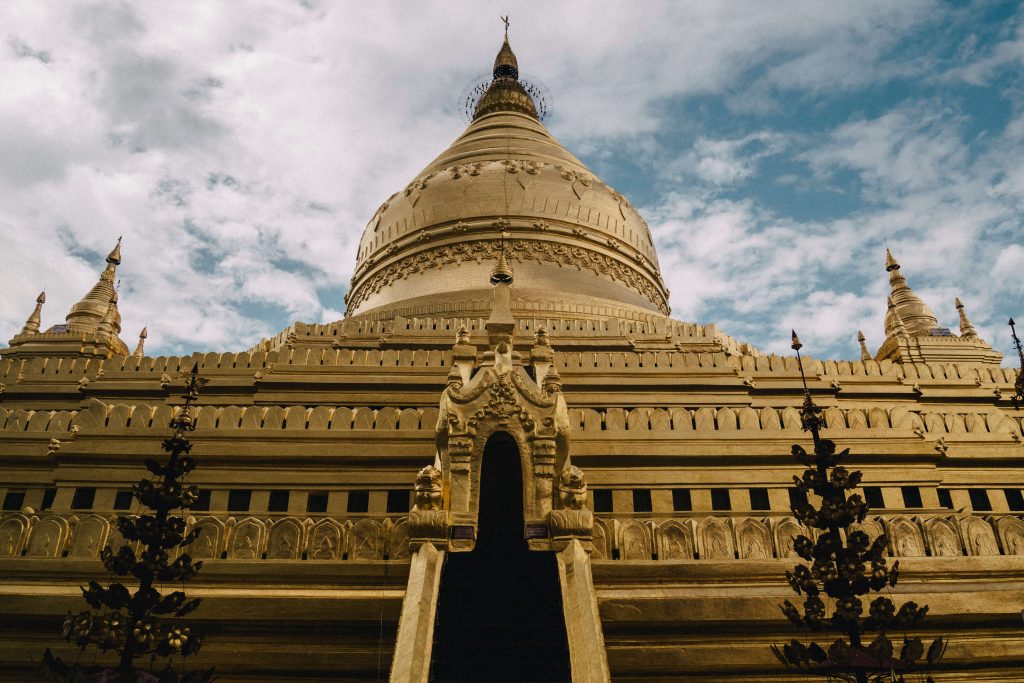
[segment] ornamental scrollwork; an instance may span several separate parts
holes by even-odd
[[[507,374],[503,374],[492,384],[487,387],[489,395],[487,402],[471,415],[466,421],[466,431],[469,435],[474,436],[480,423],[488,419],[492,419],[500,423],[508,423],[513,419],[517,419],[525,432],[533,432],[535,425],[533,418],[519,403],[516,399],[516,391]]]
[[[580,247],[539,240],[514,239],[506,241],[506,254],[521,261],[550,262],[587,270],[620,282],[642,294],[667,315],[669,311],[667,301],[657,286],[630,266],[611,256]],[[404,257],[375,273],[352,291],[348,304],[351,309],[357,307],[370,296],[397,280],[406,278],[412,274],[447,264],[497,259],[498,241],[474,241],[440,246]]]
[[[516,160],[508,159],[503,161],[505,168],[508,173],[513,174],[523,171],[531,175],[535,175],[547,164],[530,160]]]
[[[543,396],[529,386],[527,382],[517,373],[514,372],[509,374],[513,384],[523,397],[536,407],[546,409],[555,407],[556,399]]]
[[[460,164],[446,169],[452,179],[456,180],[465,175],[474,176],[478,176],[480,173],[483,165],[482,162],[474,162],[467,164]]]

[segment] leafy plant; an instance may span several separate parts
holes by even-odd
[[[926,671],[943,655],[947,641],[937,637],[926,650],[920,637],[904,637],[898,647],[887,635],[892,630],[906,631],[919,625],[929,609],[910,600],[897,608],[891,599],[880,594],[865,605],[866,596],[897,584],[900,562],[888,568],[885,553],[889,541],[884,534],[872,540],[864,531],[852,529],[866,518],[869,508],[858,493],[846,493],[860,485],[862,473],[848,470],[841,463],[850,450],[837,451],[836,443],[820,437],[821,409],[813,403],[804,381],[804,403],[801,413],[803,428],[812,434],[815,449],[812,455],[799,445],[793,445],[792,453],[806,468],[801,477],[794,476],[795,487],[804,494],[813,493],[821,498],[820,506],[809,502],[793,505],[792,512],[804,526],[818,531],[816,541],[803,534],[794,538],[794,552],[811,565],[799,564],[785,574],[793,591],[804,598],[801,610],[788,599],[779,608],[794,625],[814,631],[834,631],[842,635],[825,648],[814,641],[806,645],[794,639],[788,644],[771,646],[776,657],[788,668],[828,676],[853,683],[900,682],[907,671]],[[794,331],[793,346],[799,359],[800,342]]]
[[[197,363],[186,380],[185,402],[169,423],[174,435],[163,441],[162,447],[169,457],[162,463],[149,459],[145,465],[154,478],[140,480],[134,487],[133,497],[152,513],[117,519],[118,530],[128,543],[115,550],[108,545],[99,553],[104,567],[119,577],[134,577],[139,583],[133,593],[124,583],[114,581],[105,587],[94,580],[81,590],[90,608],[77,614],[69,612],[64,623],[64,636],[82,649],[94,644],[101,652],[115,652],[120,660],[116,666],[68,664],[47,650],[44,655],[44,669],[51,680],[87,683],[205,683],[213,679],[213,669],[180,673],[173,668],[171,657],[189,657],[199,650],[202,638],[180,619],[199,607],[200,598],[189,599],[183,589],[164,594],[158,587],[164,583],[183,583],[196,575],[202,565],[183,552],[172,560],[173,549],[186,547],[195,541],[201,530],[195,529],[187,533],[185,520],[171,511],[190,508],[198,499],[197,486],[183,484],[183,480],[197,465],[189,455],[192,445],[185,435],[196,428],[190,406],[207,380],[198,377]],[[154,672],[151,667],[157,658],[166,658],[166,667]],[[136,660],[149,657],[150,667],[145,670],[137,668]],[[142,551],[137,554],[130,543],[137,543]]]

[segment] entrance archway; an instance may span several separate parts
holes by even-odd
[[[430,680],[444,683],[467,681],[529,681],[534,682],[567,681],[571,678],[567,640],[556,561],[552,553],[529,551],[524,536],[522,473],[518,448],[514,438],[500,431],[491,436],[484,449],[480,477],[478,537],[474,550],[467,553],[449,553],[442,575],[437,614]]]

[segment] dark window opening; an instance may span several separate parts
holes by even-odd
[[[190,508],[191,510],[201,512],[209,511],[211,499],[211,489],[199,489],[197,493],[197,500]]]
[[[45,488],[43,499],[41,503],[41,510],[49,510],[52,506],[57,492],[56,488]]]
[[[672,489],[673,509],[675,511],[692,511],[692,506],[691,493],[689,489]]]
[[[790,488],[788,490],[790,505],[790,509],[800,509],[808,505],[808,501],[806,492],[796,488]]]
[[[608,489],[598,489],[593,490],[594,512],[598,512],[609,513],[613,511],[612,496],[612,491]]]
[[[308,494],[307,501],[307,512],[314,513],[323,513],[327,511],[328,497],[328,492],[312,492]]]
[[[651,491],[648,489],[635,489],[633,492],[633,508],[634,512],[651,512],[652,508]]]
[[[389,490],[387,500],[387,512],[392,513],[399,513],[408,512],[410,508],[410,491],[406,490]]]
[[[903,486],[901,490],[905,508],[923,508],[923,503],[919,487],[909,486]]]
[[[975,511],[991,511],[991,504],[986,490],[982,489],[968,489],[970,499],[972,508]]]
[[[876,486],[869,486],[863,488],[865,501],[870,508],[885,508],[884,500],[882,495],[881,488]]]
[[[749,490],[751,510],[756,511],[765,511],[771,509],[769,496],[767,488],[752,488]]]
[[[128,490],[117,491],[115,495],[114,506],[114,510],[129,510],[131,507],[134,499],[132,491]]]
[[[354,513],[364,513],[368,511],[369,501],[369,491],[352,491],[348,493],[347,512]]]
[[[235,512],[245,512],[249,511],[251,500],[251,490],[230,490],[228,498],[228,511]]]
[[[290,498],[290,492],[287,490],[271,490],[270,493],[268,503],[268,512],[287,512]]]
[[[724,511],[731,510],[731,504],[729,496],[729,490],[724,488],[715,488],[711,490],[712,509],[716,511]]]
[[[24,504],[25,495],[25,491],[8,491],[4,497],[2,509],[6,511],[12,511],[21,510]]]
[[[952,509],[954,508],[950,490],[949,489],[937,489],[939,503],[943,508]]]
[[[71,505],[71,509],[78,510],[84,510],[91,509],[94,503],[96,491],[96,487],[78,487],[75,491]]]
[[[1010,511],[1024,511],[1024,492],[1020,489],[1005,489],[1004,491]]]

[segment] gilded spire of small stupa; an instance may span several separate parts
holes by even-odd
[[[133,354],[134,357],[138,358],[142,358],[144,355],[144,344],[147,337],[148,333],[147,327],[144,326],[139,334],[139,339],[138,344]]]
[[[912,291],[901,271],[901,266],[887,246],[886,251],[885,268],[888,273],[891,287],[890,299],[893,305],[890,310],[898,316],[904,329],[902,334],[927,334],[933,329],[938,327],[938,321],[932,310]],[[895,334],[895,321],[892,315],[886,314],[885,331],[887,335]]]
[[[887,326],[887,331],[891,336],[902,337],[908,336],[907,330],[897,310],[892,296],[888,296],[888,301]]]
[[[901,266],[893,255],[890,249],[886,247],[885,269],[889,274],[890,284],[893,291],[904,288],[909,289],[905,278],[900,272]]]
[[[886,247],[886,271],[898,270],[900,267],[899,263],[898,263],[888,247]]]
[[[21,335],[30,334],[36,334],[40,332],[41,316],[41,310],[42,306],[45,302],[45,291],[39,294],[36,300],[35,308],[32,313],[28,318],[20,333]]]
[[[122,236],[119,236],[115,246],[107,256],[106,260],[107,264],[120,265],[121,261],[121,246]]]
[[[96,332],[107,313],[114,295],[115,289],[116,268],[121,262],[121,237],[106,258],[106,268],[100,275],[99,280],[85,296],[71,308],[66,318],[70,332]],[[114,310],[115,315],[111,326],[115,334],[120,330],[120,318],[115,305]]]
[[[964,306],[958,296],[955,300],[955,306],[959,314],[960,328],[960,336],[963,338],[974,338],[978,337],[977,332],[969,320],[965,311]]]
[[[861,360],[871,360],[872,356],[869,351],[866,345],[866,338],[862,331],[859,330],[857,336],[860,348]]]

